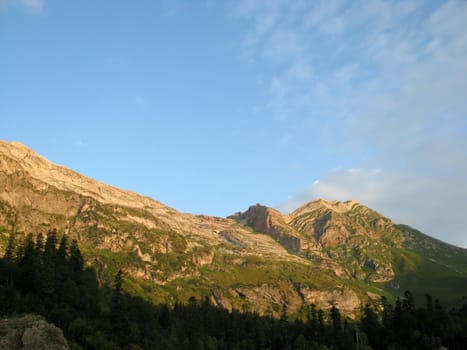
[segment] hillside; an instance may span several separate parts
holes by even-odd
[[[390,297],[401,294],[405,288],[413,288],[415,293],[432,292],[448,302],[456,302],[467,289],[467,251],[429,237],[409,227],[395,224],[389,219],[354,201],[343,202],[318,200],[307,204],[287,215],[260,205],[253,206],[243,213],[238,213],[228,218],[222,218],[182,213],[155,200],[90,179],[71,170],[51,163],[20,143],[0,142],[0,249],[4,249],[11,231],[21,238],[29,232],[44,233],[51,229],[77,239],[89,264],[95,266],[102,284],[110,280],[121,267],[127,276],[125,290],[155,302],[185,302],[192,296],[202,298],[207,296],[214,304],[230,309],[253,310],[266,315],[279,316],[285,306],[290,315],[301,315],[308,304],[314,303],[321,308],[328,308],[334,303],[348,316],[359,312],[361,305],[382,295]]]

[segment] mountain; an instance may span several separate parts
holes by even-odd
[[[0,142],[0,250],[4,251],[11,231],[20,239],[30,232],[44,233],[52,229],[78,240],[89,265],[95,265],[101,283],[108,283],[120,268],[125,272],[125,287],[129,292],[155,302],[186,302],[191,296],[210,299],[212,303],[229,309],[254,310],[262,314],[280,316],[286,308],[289,315],[302,315],[309,304],[314,303],[320,308],[328,308],[335,303],[345,315],[356,315],[364,303],[375,301],[382,295],[392,298],[409,288],[416,294],[431,293],[447,303],[454,303],[462,297],[467,289],[467,251],[432,238],[407,226],[398,225],[376,212],[354,201],[346,202],[315,200],[287,215],[258,204],[227,218],[182,213],[148,197],[122,190],[88,178],[62,166],[55,165],[18,142]]]

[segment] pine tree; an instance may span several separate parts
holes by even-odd
[[[4,283],[8,287],[12,287],[16,274],[17,274],[15,262],[16,262],[16,243],[13,231],[12,233],[10,233],[8,242],[2,263],[2,267],[0,270],[1,275],[0,278],[0,283]]]
[[[123,271],[120,269],[116,275],[114,281],[114,285],[112,291],[111,307],[110,314],[110,318],[112,329],[112,333],[116,335],[120,339],[120,343],[125,343],[128,337],[128,333],[127,333],[129,326],[126,310],[125,311],[123,288]]]
[[[369,304],[366,304],[364,308],[364,314],[361,320],[362,329],[366,333],[368,340],[370,344],[373,348],[380,348],[380,327],[376,313],[374,311]]]
[[[80,276],[81,276],[84,269],[84,259],[80,250],[78,244],[76,240],[73,240],[70,247],[70,263],[72,272],[75,277],[75,278],[78,282]]]
[[[433,303],[433,299],[431,295],[427,293],[425,294],[426,304],[426,311],[429,313],[433,313],[434,309]]]
[[[313,339],[319,338],[318,337],[318,323],[319,325],[318,318],[318,314],[315,303],[310,305],[310,310],[307,317],[308,319],[309,326],[311,335]]]
[[[66,235],[63,235],[60,241],[60,242],[57,254],[59,264],[61,263],[65,264],[68,256],[68,239]]]
[[[404,292],[404,298],[402,302],[402,307],[404,312],[407,312],[412,313],[415,309],[415,303],[413,295],[410,291],[408,291],[408,290]]]
[[[393,309],[391,304],[390,304],[385,296],[381,296],[381,303],[383,308],[382,317],[382,323],[385,328],[390,329],[393,316]]]
[[[333,304],[330,310],[330,316],[332,324],[332,328],[334,335],[339,335],[341,332],[341,317],[339,309]]]
[[[320,342],[324,342],[326,329],[325,327],[324,316],[324,312],[320,309],[319,308],[318,315],[318,341]]]
[[[402,321],[402,312],[403,314],[402,307],[402,303],[399,297],[396,300],[392,319],[392,323],[393,333],[397,334],[400,328]]]
[[[4,258],[6,262],[10,263],[14,262],[15,258],[16,258],[15,254],[16,250],[16,245],[15,236],[13,232],[11,232],[9,236],[8,243],[5,251]]]
[[[39,233],[36,237],[36,242],[35,247],[37,254],[41,256],[43,254],[44,246],[44,237],[42,233]]]
[[[122,301],[123,287],[123,271],[120,269],[115,277],[114,283],[113,294],[113,304],[116,305],[120,305]]]
[[[39,264],[40,260],[39,256],[36,251],[32,233],[30,233],[26,238],[23,249],[20,250],[19,263],[18,262],[19,270],[19,287],[24,291],[38,290],[39,284]]]
[[[51,301],[52,297],[53,298],[57,288],[61,281],[57,281],[57,253],[58,255],[57,246],[57,234],[56,230],[52,230],[48,232],[44,248],[43,256],[43,260],[41,274],[41,285],[40,292],[42,296],[46,298],[46,301]]]
[[[280,319],[283,321],[286,321],[288,318],[288,310],[287,303],[285,300],[282,304],[281,311],[281,315]]]
[[[49,261],[47,262],[52,262],[55,260],[57,253],[57,243],[58,239],[57,238],[57,234],[56,230],[52,230],[48,232],[44,248],[44,259]]]

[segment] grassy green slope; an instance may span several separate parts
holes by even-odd
[[[339,232],[339,228],[344,228],[349,234],[342,242],[336,245],[331,244],[323,247],[324,251],[334,260],[339,262],[352,276],[346,283],[366,292],[377,294],[383,294],[392,299],[403,294],[404,290],[411,290],[422,301],[424,293],[429,293],[439,298],[447,305],[456,305],[467,293],[467,250],[450,245],[430,237],[416,230],[404,225],[395,225],[391,220],[368,208],[358,204],[354,204],[347,210],[334,210],[336,204],[328,201],[328,205],[318,206],[311,206],[309,211],[302,210],[291,222],[300,231],[310,231],[322,222],[328,222],[324,229]],[[394,275],[389,271],[387,267],[391,268]]]
[[[421,297],[427,292],[441,299],[445,304],[450,306],[458,304],[463,297],[467,296],[467,250],[453,246],[430,237],[416,230],[404,225],[398,225],[398,228],[406,235],[405,249],[395,249],[395,256],[397,256],[396,265],[398,269],[395,282],[399,284],[399,289],[404,290],[408,289],[414,292],[414,296]]]

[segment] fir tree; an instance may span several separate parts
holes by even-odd
[[[73,240],[70,247],[70,262],[72,273],[76,276],[81,276],[82,273],[84,269],[84,259],[80,250],[78,244],[76,240]]]
[[[361,321],[362,328],[366,335],[370,344],[374,348],[380,348],[380,327],[377,315],[369,304],[365,304],[363,317]]]
[[[42,255],[43,254],[44,246],[44,237],[42,233],[38,233],[36,237],[36,241],[35,248],[38,255]]]
[[[16,242],[14,232],[10,233],[7,246],[5,252],[4,257],[5,261],[11,263],[15,260],[16,256],[15,257],[16,247]]]
[[[36,251],[32,233],[30,233],[26,238],[24,245],[19,251],[19,278],[18,283],[20,288],[24,291],[29,291],[38,290],[39,284],[39,274],[40,260],[39,256]]]
[[[127,316],[124,303],[123,282],[123,271],[120,269],[116,275],[114,281],[114,285],[112,290],[112,294],[110,316],[111,326],[112,332],[118,336],[122,339],[126,339],[128,335],[128,321],[126,317]]]

